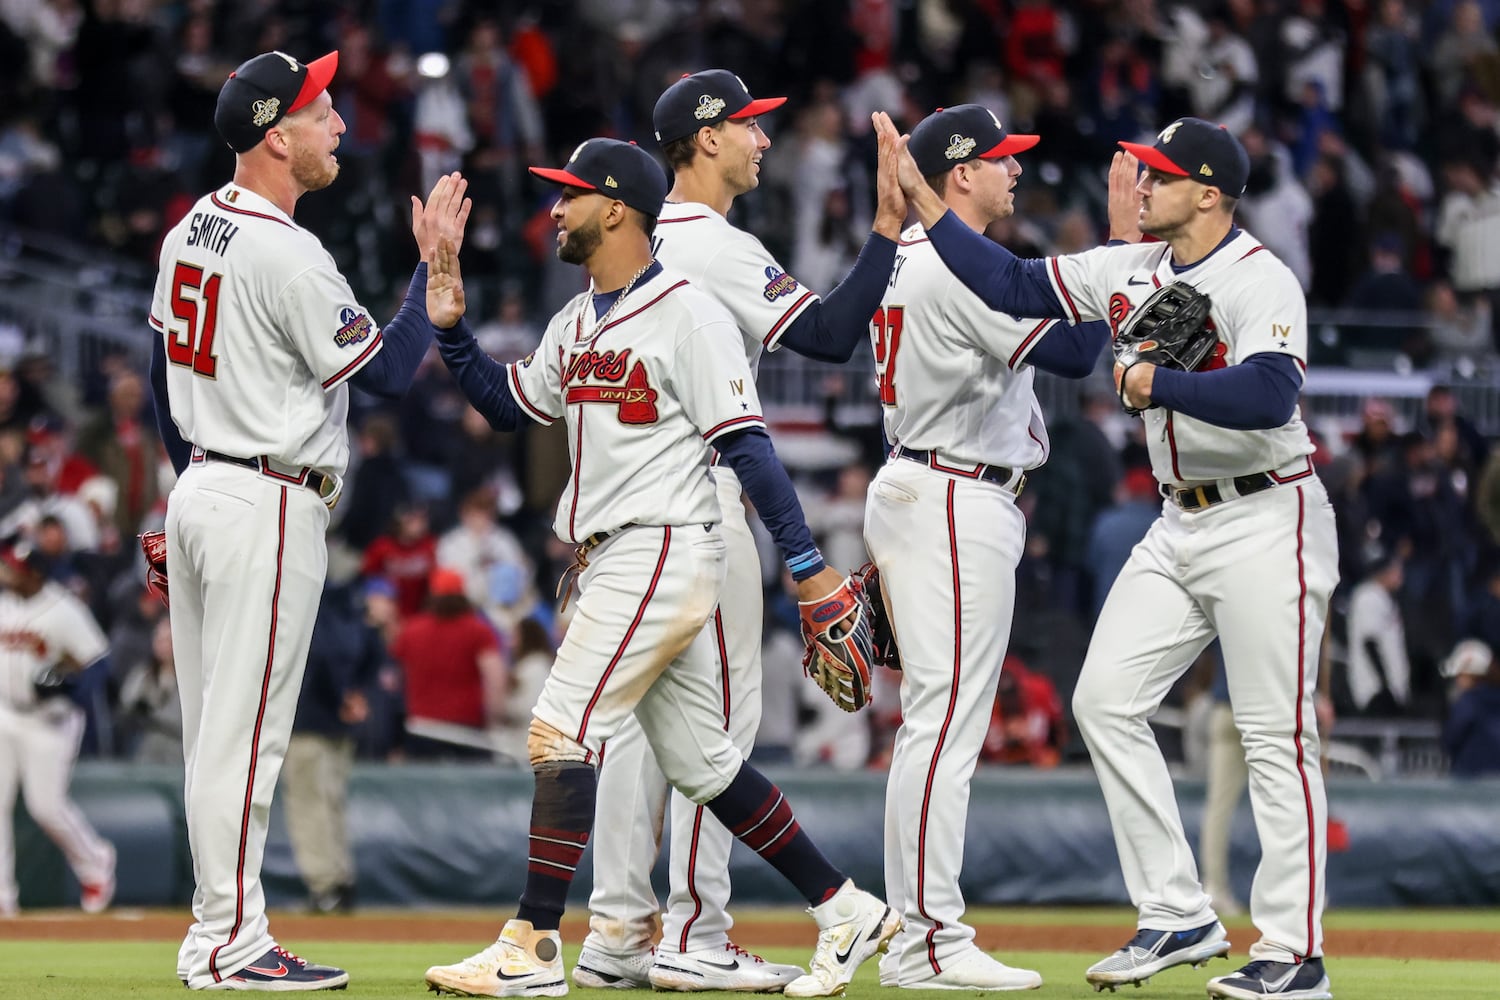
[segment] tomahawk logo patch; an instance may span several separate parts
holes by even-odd
[[[345,306],[340,311],[339,318],[340,326],[334,337],[335,344],[340,347],[346,347],[360,343],[368,339],[373,331],[373,325],[368,315],[353,307]]]

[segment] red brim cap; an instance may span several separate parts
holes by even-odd
[[[780,107],[787,101],[787,97],[773,97],[753,100],[739,111],[728,116],[729,119],[734,120],[758,116]]]
[[[1190,176],[1188,171],[1176,164],[1156,147],[1120,140],[1119,145],[1149,167],[1157,169],[1165,173],[1180,176]]]
[[[978,157],[984,159],[996,159],[1022,152],[1035,146],[1040,140],[1040,136],[1028,134],[1008,134],[1002,141]]]
[[[529,168],[529,172],[545,180],[561,185],[577,187],[583,189],[593,191],[597,190],[596,186],[587,182],[566,170],[533,166]]]
[[[285,113],[291,114],[312,102],[321,93],[327,89],[337,69],[339,55],[337,51],[333,51],[307,64],[307,74],[296,98]]]

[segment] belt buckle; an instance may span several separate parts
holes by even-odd
[[[336,508],[342,496],[343,478],[333,473],[322,473],[322,481],[317,491],[318,496],[330,511]]]
[[[1013,487],[1013,495],[1018,499],[1022,494],[1028,481],[1026,473],[1023,471],[1018,474]]]

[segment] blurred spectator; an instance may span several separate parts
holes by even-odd
[[[1351,446],[1363,459],[1367,475],[1377,475],[1394,467],[1400,460],[1401,442],[1396,430],[1394,408],[1388,400],[1380,397],[1369,397],[1364,401],[1361,411],[1361,427],[1351,441]]]
[[[1361,264],[1357,253],[1360,241],[1356,237],[1361,225],[1359,209],[1346,181],[1344,162],[1337,157],[1324,154],[1313,161],[1308,180],[1308,191],[1313,200],[1312,214],[1308,234],[1308,249],[1313,281],[1308,291],[1309,305],[1333,306],[1344,302]]]
[[[1402,613],[1395,596],[1402,586],[1402,558],[1396,550],[1387,548],[1367,559],[1368,576],[1355,587],[1350,599],[1348,615],[1348,685],[1355,709],[1366,714],[1381,716],[1402,714],[1411,700],[1411,667],[1408,659]]]
[[[163,616],[151,631],[149,652],[146,658],[128,665],[119,697],[118,743],[124,755],[139,763],[183,766],[183,718],[175,674],[169,621]],[[147,595],[150,602],[160,605],[156,597]]]
[[[1404,266],[1399,238],[1394,233],[1378,234],[1371,245],[1369,270],[1355,284],[1343,306],[1383,320],[1380,324],[1362,323],[1349,326],[1346,331],[1346,344],[1353,349],[1403,351],[1416,360],[1425,361],[1430,354],[1430,343],[1425,346],[1426,332],[1420,321],[1422,302],[1420,289]]]
[[[1418,430],[1434,438],[1440,429],[1451,428],[1457,437],[1461,453],[1457,460],[1461,465],[1468,477],[1472,479],[1483,465],[1490,451],[1489,444],[1471,420],[1459,411],[1457,396],[1449,386],[1435,385],[1428,391],[1423,412],[1418,423]]]
[[[1215,7],[1207,14],[1208,37],[1194,79],[1189,84],[1194,115],[1221,124],[1237,135],[1243,133],[1253,121],[1255,88],[1259,77],[1255,54],[1245,38],[1236,32],[1230,21],[1227,9]]]
[[[452,443],[447,473],[453,495],[461,498],[480,490],[487,490],[493,494],[498,509],[510,514],[522,504],[520,488],[516,482],[512,459],[517,440],[515,435],[495,431],[473,407],[465,404],[457,434]]]
[[[1461,0],[1451,5],[1451,20],[1430,50],[1429,63],[1434,80],[1434,96],[1439,107],[1450,106],[1455,103],[1465,83],[1476,83],[1486,88],[1492,96],[1500,96],[1500,49],[1484,21],[1483,11],[1478,0]]]
[[[993,713],[981,752],[981,761],[997,764],[1021,764],[1042,768],[1053,768],[1060,762],[1062,749],[1067,741],[1067,731],[1061,699],[1055,686],[1049,678],[1026,667],[1018,656],[1008,653],[1001,670]]]
[[[1375,21],[1368,29],[1365,40],[1366,62],[1362,82],[1380,141],[1394,149],[1411,149],[1416,143],[1418,130],[1424,122],[1420,90],[1420,48],[1417,19],[1408,9],[1404,0],[1377,0]]]
[[[506,719],[507,669],[494,628],[474,611],[465,594],[465,581],[458,572],[442,567],[432,570],[427,609],[406,621],[390,651],[401,666],[405,684],[406,715],[404,749],[409,757],[426,759],[489,760],[494,747],[489,730],[503,726]]]
[[[157,471],[162,455],[159,436],[148,415],[145,384],[139,375],[131,371],[122,371],[111,381],[107,409],[82,427],[78,437],[78,453],[98,468],[116,487],[112,525],[122,538],[131,538],[141,530],[145,517],[156,505],[159,498]]]
[[[1085,570],[1088,566],[1089,540],[1096,518],[1111,502],[1122,471],[1119,455],[1099,426],[1105,410],[1115,408],[1101,393],[1088,389],[1082,395],[1084,411],[1049,423],[1050,455],[1045,470],[1027,487],[1035,505],[1028,514],[1027,551],[1048,561],[1056,594],[1052,603],[1069,612],[1079,613],[1089,604]]]
[[[480,609],[507,635],[513,635],[521,622],[536,610],[537,594],[533,584],[534,568],[514,534],[496,521],[495,494],[488,489],[477,489],[464,497],[458,512],[458,524],[440,539],[435,550],[436,564],[459,573],[465,581],[465,593],[471,604]]]
[[[491,727],[497,752],[520,768],[529,761],[527,742],[532,712],[554,662],[556,647],[545,626],[535,618],[528,618],[521,621],[518,627],[513,659],[509,672],[509,689],[506,696],[503,721],[498,728]]]
[[[397,449],[399,440],[396,422],[384,414],[375,413],[366,417],[359,427],[355,443],[358,456],[358,464],[345,491],[338,531],[349,546],[362,552],[394,522],[397,509],[410,501],[410,492]]]
[[[475,147],[468,161],[471,184],[478,183],[476,198],[489,189],[492,201],[497,197],[506,212],[518,212],[524,164],[542,162],[546,144],[542,122],[525,68],[514,60],[505,48],[498,23],[493,18],[481,17],[468,30],[465,51],[458,61],[457,84],[463,96]]]
[[[503,363],[516,362],[528,354],[539,344],[543,330],[526,318],[526,303],[520,287],[511,283],[503,289],[494,317],[475,328],[475,337],[482,349],[494,359]]]
[[[1096,620],[1104,601],[1135,545],[1139,543],[1161,512],[1162,502],[1157,481],[1149,468],[1135,467],[1126,471],[1115,491],[1115,502],[1099,512],[1090,528],[1085,560],[1091,584],[1090,605],[1090,622]]]
[[[420,163],[419,188],[429,191],[439,176],[460,169],[463,157],[474,147],[474,137],[461,92],[453,77],[450,59],[440,51],[424,52],[416,64],[419,81],[413,115],[413,138]]]
[[[803,505],[809,527],[817,539],[827,564],[845,573],[858,568],[869,561],[863,535],[866,499],[871,479],[869,471],[861,462],[853,462],[839,469],[836,485],[832,493]]]
[[[1458,644],[1443,665],[1443,675],[1451,679],[1453,700],[1442,733],[1443,748],[1451,760],[1451,772],[1460,778],[1500,774],[1500,675],[1491,648],[1480,640],[1466,639]]]
[[[396,509],[390,532],[375,539],[365,551],[360,572],[366,577],[382,577],[395,586],[398,611],[405,618],[419,612],[427,598],[429,577],[436,564],[436,537],[431,533],[427,508],[419,503],[410,503]]]
[[[1287,151],[1278,143],[1274,143],[1257,126],[1244,129],[1240,136],[1251,164],[1245,191],[1241,198],[1238,213],[1242,225],[1285,263],[1305,290],[1311,285],[1311,269],[1308,242],[1308,229],[1313,217],[1313,203],[1299,181]]]
[[[375,682],[385,651],[377,633],[363,622],[363,611],[349,589],[326,584],[312,636],[298,704],[281,776],[287,831],[297,868],[308,890],[310,907],[315,914],[349,910],[353,906],[356,877],[346,810],[355,746],[351,728],[367,720],[370,708],[365,689]]]
[[[1438,279],[1427,288],[1424,304],[1427,320],[1431,327],[1432,340],[1440,355],[1446,358],[1464,358],[1471,360],[1494,354],[1488,301],[1471,301],[1462,305],[1450,282]]]
[[[1493,341],[1500,350],[1500,181],[1492,175],[1493,165],[1474,161],[1466,156],[1451,157],[1444,165],[1444,176],[1449,190],[1439,206],[1435,233],[1437,242],[1447,248],[1451,255],[1450,271],[1455,291],[1466,301],[1482,300],[1489,305]]]

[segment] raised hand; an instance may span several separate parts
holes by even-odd
[[[876,181],[877,207],[873,230],[894,241],[898,240],[906,219],[907,209],[906,199],[899,182],[899,160],[897,156],[899,138],[893,127],[889,130],[877,130],[878,154],[878,165]]]
[[[1122,149],[1114,154],[1109,172],[1108,185],[1108,210],[1110,239],[1138,243],[1142,237],[1139,222],[1142,199],[1137,189],[1138,177],[1138,159],[1132,154]]]
[[[873,112],[872,119],[878,142],[892,142],[894,146],[892,152],[896,162],[898,182],[906,197],[909,207],[914,210],[920,222],[925,226],[933,225],[947,210],[947,206],[926,182],[908,148],[909,135],[900,135],[888,113],[882,112]]]
[[[472,206],[472,200],[466,197],[467,180],[457,171],[439,178],[425,203],[412,195],[412,229],[422,260],[431,264],[433,255],[440,240],[446,238],[452,242],[455,258],[462,245],[466,225]]]
[[[465,313],[465,298],[456,245],[450,237],[442,236],[438,240],[428,261],[428,275],[426,289],[426,306],[429,319],[432,325],[440,329],[448,329],[456,325]]]

